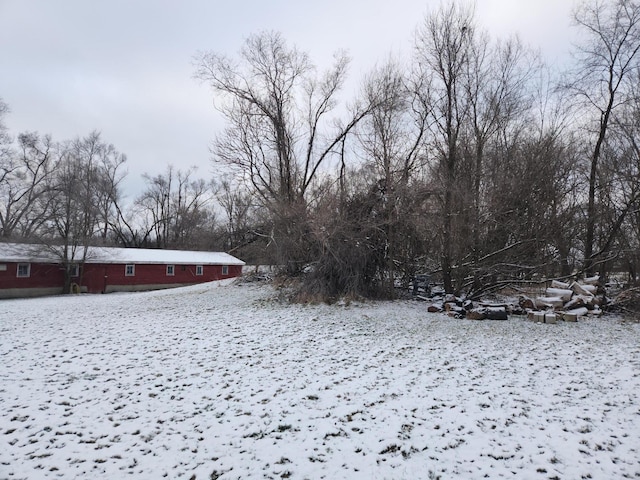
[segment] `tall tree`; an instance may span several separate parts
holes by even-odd
[[[251,214],[254,207],[251,195],[241,184],[239,188],[233,184],[233,180],[229,178],[224,178],[219,185],[216,194],[216,199],[223,210],[226,218],[224,229],[225,231],[223,244],[226,251],[232,252],[245,246],[253,241],[256,236],[252,232],[253,228]]]
[[[4,165],[5,161],[7,161],[11,151],[11,137],[9,134],[8,128],[5,122],[5,118],[10,111],[9,105],[3,101],[3,100],[0,96],[0,166]]]
[[[483,255],[491,252],[481,252],[481,224],[486,212],[482,211],[482,188],[486,158],[486,148],[499,132],[508,132],[510,123],[525,115],[530,106],[530,93],[527,86],[534,69],[528,53],[517,38],[493,44],[486,33],[479,33],[471,43],[464,82],[469,112],[468,124],[465,134],[466,151],[469,158],[469,172],[471,176],[472,206],[469,210],[472,238],[470,246],[474,263]]]
[[[28,238],[36,234],[49,218],[51,211],[51,193],[54,187],[53,175],[56,169],[59,158],[59,146],[48,136],[40,136],[37,132],[19,134],[18,139],[17,150],[7,154],[0,165],[0,235],[6,238],[19,237]]]
[[[110,205],[113,200],[118,197],[118,184],[121,178],[118,170],[125,158],[117,152],[113,146],[102,142],[99,132],[93,132],[85,137],[76,139],[63,145],[60,150],[60,155],[52,178],[51,187],[45,196],[52,211],[47,220],[48,228],[42,232],[42,239],[46,246],[58,256],[65,271],[65,292],[69,292],[74,271],[85,262],[89,246],[99,238],[103,238],[103,232],[113,221]]]
[[[176,170],[170,164],[164,174],[153,176],[147,174],[143,176],[148,186],[135,201],[141,214],[144,232],[141,236],[142,243],[150,242],[158,248],[183,248],[188,245],[193,246],[201,243],[200,233],[212,219],[212,213],[208,207],[211,200],[211,190],[204,180],[192,178],[196,169]]]
[[[305,248],[301,247],[307,235],[307,194],[322,166],[348,133],[367,112],[362,109],[356,110],[344,125],[329,125],[329,116],[337,105],[337,97],[346,76],[349,60],[343,52],[336,55],[334,65],[320,75],[306,53],[288,45],[280,34],[275,32],[264,32],[248,37],[236,60],[211,52],[200,55],[197,60],[196,76],[210,85],[216,96],[216,105],[228,122],[227,130],[215,140],[214,158],[239,168],[273,217],[273,241],[278,245],[279,261],[286,264],[290,271],[298,270],[305,260]]]
[[[417,242],[415,224],[415,204],[418,196],[415,190],[415,172],[425,167],[426,154],[424,140],[428,128],[429,110],[421,104],[422,99],[418,92],[424,93],[423,78],[410,78],[395,61],[390,60],[370,73],[364,84],[365,103],[372,105],[371,111],[363,120],[357,130],[358,143],[364,158],[369,180],[374,182],[367,187],[378,194],[369,196],[369,201],[378,201],[372,206],[377,218],[374,223],[371,218],[360,218],[364,222],[369,222],[370,227],[373,223],[384,234],[378,237],[384,241],[380,277],[379,281],[385,285],[385,296],[393,296],[397,269],[407,278],[415,272],[414,258],[416,254],[413,248]],[[353,204],[352,200],[342,207]]]
[[[460,138],[469,107],[465,94],[465,75],[476,29],[474,11],[470,4],[452,3],[442,5],[434,12],[428,15],[417,30],[415,54],[421,75],[429,78],[429,98],[424,103],[429,106],[433,116],[432,126],[433,146],[437,154],[437,165],[436,169],[442,188],[441,261],[442,275],[445,291],[454,292],[453,278],[455,231],[455,219],[460,211],[460,200],[457,185],[457,176],[461,153]]]
[[[593,120],[590,130],[592,140],[588,144],[590,149],[588,167],[588,194],[586,212],[586,223],[584,245],[584,268],[587,273],[592,273],[596,255],[595,236],[598,219],[598,210],[597,199],[599,170],[605,143],[616,111],[629,102],[632,97],[639,94],[634,74],[640,66],[640,3],[636,0],[585,0],[575,11],[574,16],[575,24],[583,31],[584,39],[576,51],[578,66],[574,82],[569,86],[579,99],[587,117]]]

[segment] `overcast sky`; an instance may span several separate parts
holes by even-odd
[[[291,43],[308,53],[317,66],[328,65],[334,51],[345,48],[353,59],[350,70],[351,88],[378,62],[393,54],[407,54],[411,48],[413,32],[426,13],[439,5],[440,0],[245,0],[240,2],[216,0],[0,0],[0,96],[12,109],[5,122],[13,134],[29,130],[51,134],[55,140],[67,140],[99,130],[103,139],[128,156],[125,192],[130,198],[136,195],[142,173],[159,174],[170,164],[183,170],[194,164],[203,178],[211,177],[210,142],[224,124],[212,105],[212,92],[193,78],[193,58],[198,52],[211,50],[234,55],[247,36],[262,30],[278,30]],[[540,51],[549,63],[562,64],[566,59],[574,33],[569,17],[575,0],[477,0],[477,21],[496,38],[518,33],[525,44]],[[348,99],[356,92],[344,92]]]

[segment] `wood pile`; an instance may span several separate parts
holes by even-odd
[[[559,321],[576,322],[579,318],[589,315],[601,315],[606,299],[604,290],[600,284],[599,277],[595,276],[576,282],[567,283],[553,280],[543,295],[535,298],[521,296],[515,303],[504,303],[474,302],[451,295],[430,299],[424,298],[420,299],[432,301],[427,308],[427,312],[434,313],[442,312],[453,318],[476,320],[507,320],[509,315],[526,315],[529,320],[553,324]]]
[[[533,299],[526,297],[520,297],[519,303],[522,308],[526,310],[528,319],[539,322],[548,323],[555,323],[560,320],[575,322],[581,317],[588,315],[598,316],[602,314],[602,308],[606,301],[605,293],[598,276],[582,279],[582,281],[567,283],[553,280],[550,287],[546,289],[545,295]]]
[[[517,305],[513,305],[505,303],[495,303],[483,302],[475,303],[470,300],[464,300],[453,295],[446,295],[441,301],[433,302],[427,307],[427,311],[431,313],[436,313],[443,312],[452,318],[476,320],[507,320],[509,314],[524,314],[525,312]]]

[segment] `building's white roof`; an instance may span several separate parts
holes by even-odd
[[[85,262],[90,263],[175,264],[204,265],[244,265],[244,262],[224,252],[192,251],[152,249],[100,247],[89,247]],[[0,243],[0,262],[26,262],[59,263],[63,246],[47,246],[30,244]],[[75,257],[77,261],[81,261],[82,253],[82,248],[78,248]]]

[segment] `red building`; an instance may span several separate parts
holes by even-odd
[[[72,290],[77,292],[104,293],[119,291],[141,291],[190,285],[240,276],[244,262],[224,252],[212,252],[100,247],[89,247],[83,262],[79,260],[70,262]],[[64,287],[65,275],[60,248],[29,244],[0,243],[0,298],[9,298],[61,294]]]

